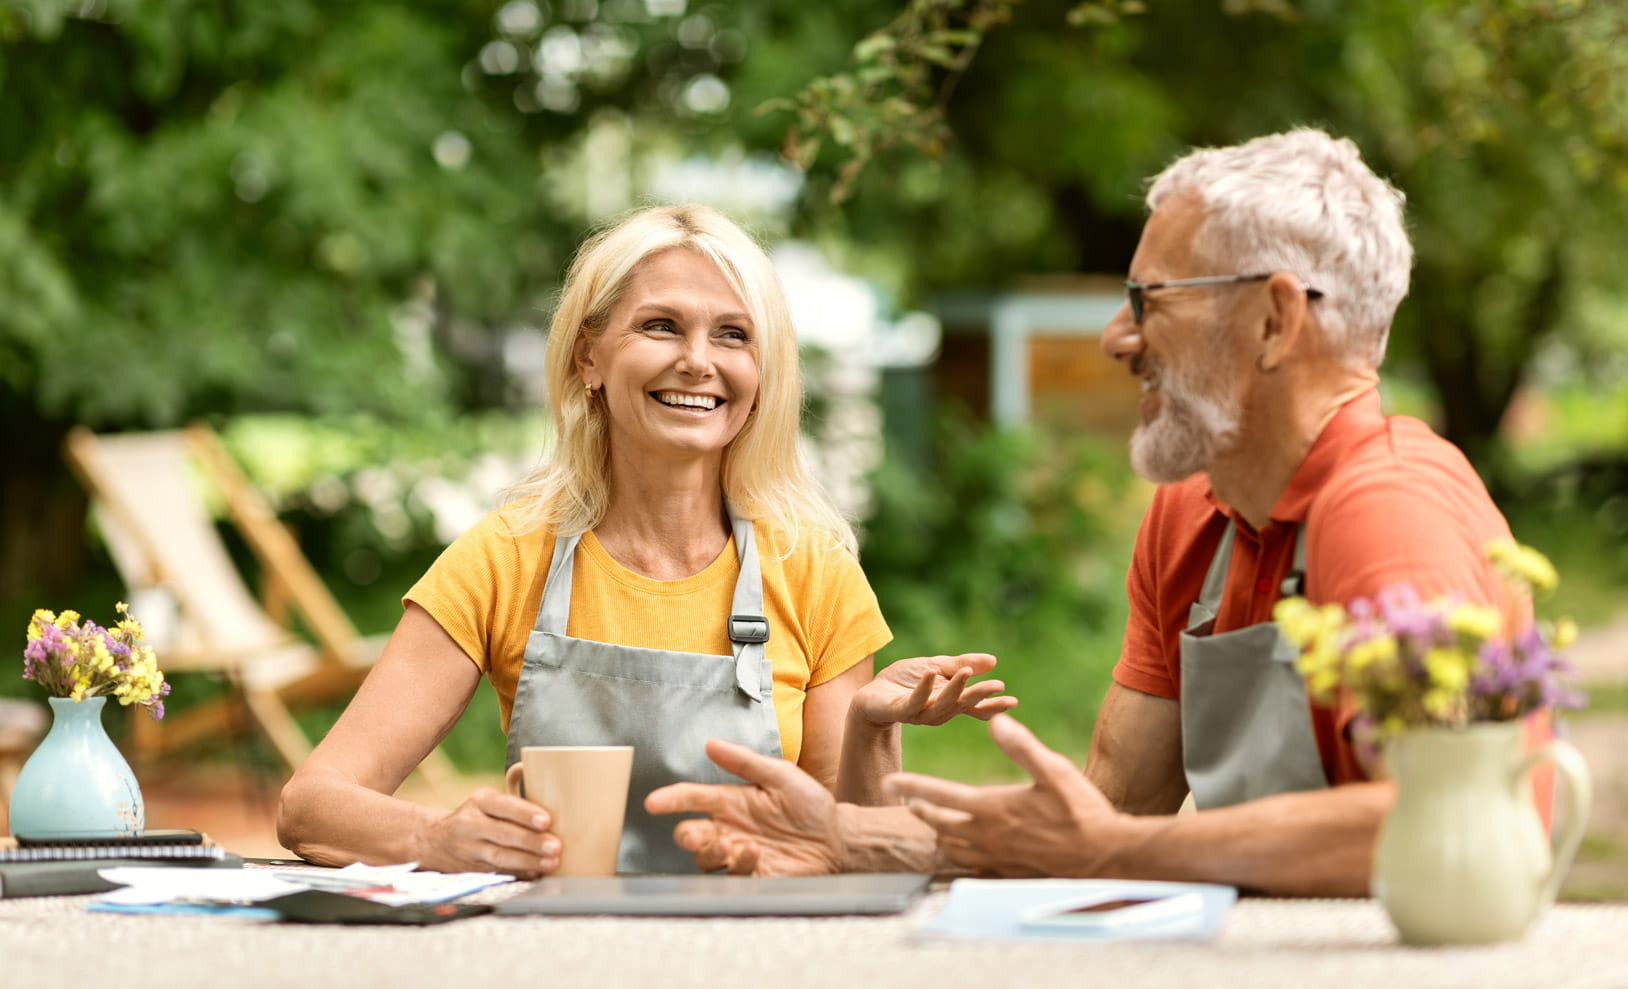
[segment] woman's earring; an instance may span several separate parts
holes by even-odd
[[[585,387],[585,393],[586,397],[590,402],[593,400],[595,392],[595,387],[591,384],[587,384]]]

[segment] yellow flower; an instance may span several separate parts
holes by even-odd
[[[1450,610],[1446,616],[1448,626],[1457,634],[1471,637],[1479,641],[1486,641],[1497,637],[1502,632],[1502,618],[1495,608],[1469,604],[1462,604]]]
[[[1304,673],[1308,673],[1337,668],[1339,664],[1339,654],[1331,640],[1325,637],[1317,639],[1308,644],[1296,661],[1296,666]]]
[[[1439,720],[1447,720],[1453,715],[1455,705],[1460,696],[1456,691],[1444,688],[1431,688],[1424,693],[1421,702],[1423,707],[1430,716]]]
[[[1315,610],[1304,597],[1291,597],[1282,599],[1274,606],[1273,617],[1284,635],[1291,643],[1303,647],[1315,636],[1317,629],[1314,619]]]
[[[66,610],[55,617],[54,622],[57,627],[65,632],[72,630],[78,623],[80,619],[80,614],[72,610]]]
[[[1468,685],[1470,671],[1475,661],[1474,655],[1463,649],[1436,648],[1428,651],[1423,658],[1423,663],[1434,689],[1454,693],[1462,692]]]
[[[1324,701],[1334,698],[1340,685],[1340,679],[1338,671],[1330,669],[1321,669],[1313,672],[1307,676],[1306,683],[1308,694],[1313,700]]]
[[[1362,672],[1375,665],[1390,665],[1397,657],[1397,643],[1392,635],[1382,635],[1351,646],[1347,656],[1347,662],[1353,672]]]
[[[1485,554],[1505,576],[1519,583],[1540,595],[1546,595],[1557,587],[1559,580],[1558,572],[1545,555],[1533,548],[1519,544],[1511,540],[1497,540],[1487,545]]]
[[[1280,600],[1274,607],[1273,616],[1285,638],[1292,644],[1318,657],[1309,661],[1318,666],[1338,661],[1335,641],[1348,622],[1346,613],[1339,605],[1329,604],[1317,608],[1301,596]]]
[[[122,635],[123,640],[131,644],[142,641],[144,634],[143,626],[130,614],[128,606],[125,602],[118,602],[115,609],[124,617],[117,624],[117,629]]]
[[[1564,617],[1556,620],[1551,640],[1552,647],[1557,650],[1565,649],[1575,642],[1579,631],[1577,623],[1569,617]]]
[[[116,669],[115,661],[107,647],[106,640],[100,636],[96,636],[90,643],[90,655],[87,659],[87,664],[91,672],[104,675],[114,673]]]

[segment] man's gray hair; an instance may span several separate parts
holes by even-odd
[[[1150,211],[1171,196],[1195,191],[1202,199],[1206,216],[1193,244],[1199,255],[1232,267],[1212,274],[1247,274],[1290,271],[1325,294],[1314,308],[1328,346],[1351,361],[1377,368],[1384,356],[1391,320],[1409,285],[1412,249],[1403,225],[1404,195],[1365,165],[1355,144],[1315,129],[1302,128],[1228,147],[1195,150],[1174,162],[1152,180],[1146,199]]]

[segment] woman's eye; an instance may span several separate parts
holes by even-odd
[[[744,343],[749,342],[750,338],[749,334],[745,330],[735,327],[724,327],[720,332],[720,336],[729,341],[739,343]]]
[[[644,329],[649,332],[668,333],[676,332],[676,329],[672,323],[664,320],[657,320],[649,322],[644,325]]]

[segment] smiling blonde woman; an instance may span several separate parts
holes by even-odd
[[[632,744],[635,761],[619,864],[621,871],[693,872],[694,861],[671,841],[672,824],[644,812],[644,795],[670,782],[728,780],[705,756],[705,740],[718,737],[797,764],[844,801],[879,803],[881,777],[899,767],[899,723],[941,723],[960,712],[986,718],[1015,704],[998,681],[967,682],[995,664],[983,653],[902,660],[873,678],[873,653],[892,638],[855,556],[853,531],[810,477],[796,442],[802,395],[792,323],[771,265],[759,245],[724,216],[704,206],[640,210],[588,240],[572,263],[551,329],[546,369],[557,444],[542,468],[511,491],[509,501],[453,543],[405,597],[405,613],[383,657],[342,718],[284,790],[278,830],[284,845],[319,863],[414,861],[439,870],[494,869],[528,877],[557,868],[560,846],[544,810],[516,796],[482,788],[452,812],[414,805],[388,795],[460,716],[483,675],[497,691],[512,764],[524,745]]]

